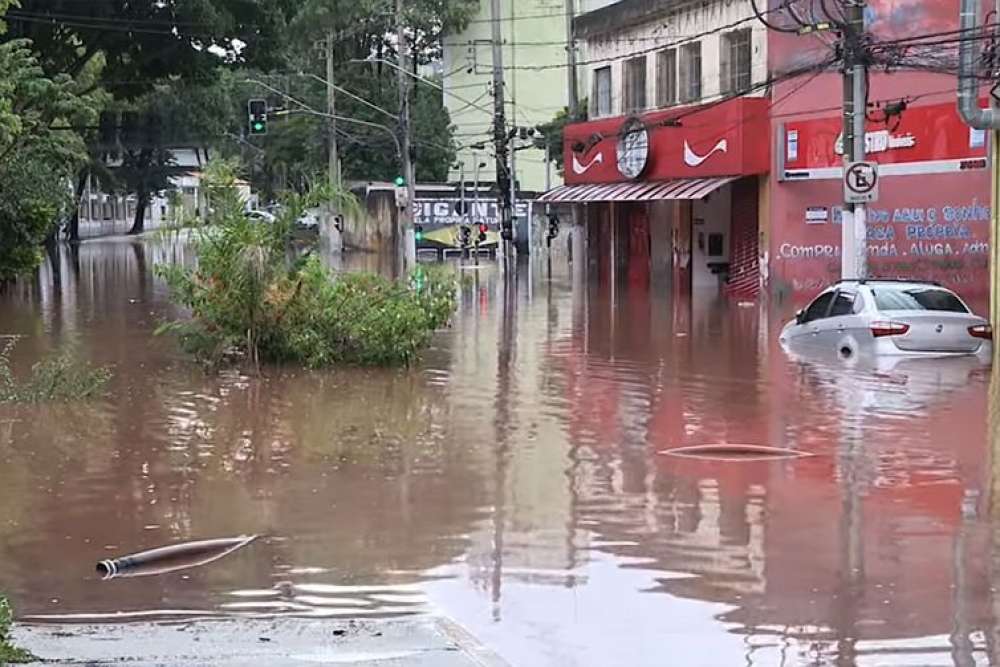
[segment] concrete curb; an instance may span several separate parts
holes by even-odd
[[[233,618],[111,624],[19,624],[14,628],[12,639],[15,644],[30,651],[41,659],[33,665],[66,665],[96,667],[125,664],[131,667],[184,667],[252,665],[266,665],[276,667],[302,667],[319,664],[436,667],[510,667],[453,620],[437,616],[419,616],[402,619],[336,621],[306,618]]]

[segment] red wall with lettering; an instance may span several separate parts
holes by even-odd
[[[989,209],[988,178],[980,173],[955,173],[934,175],[889,177],[882,182],[880,199],[869,211],[869,252],[870,272],[873,277],[916,277],[939,281],[954,288],[962,295],[976,301],[988,293],[989,265]],[[811,296],[839,277],[841,228],[836,219],[842,196],[841,182],[825,180],[777,184],[773,199],[770,282],[772,289],[797,293],[803,297]],[[825,222],[810,225],[806,221],[806,208],[827,208],[829,219]]]

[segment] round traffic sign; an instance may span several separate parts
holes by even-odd
[[[851,191],[860,195],[868,194],[874,190],[877,184],[878,178],[877,170],[873,163],[865,162],[859,162],[850,165],[845,175],[845,179],[846,187]]]

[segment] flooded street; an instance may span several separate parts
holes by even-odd
[[[153,331],[175,312],[153,266],[186,260],[184,245],[107,239],[64,250],[36,279],[0,297],[0,333],[21,335],[13,356],[21,370],[58,345],[115,370],[106,399],[74,406],[0,407],[0,590],[10,596],[22,618],[63,620],[256,615],[361,618],[445,613],[514,665],[1000,665],[1000,508],[993,452],[998,436],[988,371],[961,360],[910,362],[874,368],[790,358],[778,346],[778,331],[796,307],[615,293],[576,282],[566,265],[522,267],[511,290],[491,262],[468,271],[453,329],[440,333],[421,364],[410,370],[267,371],[261,380],[233,371],[209,375]],[[173,542],[258,533],[262,539],[226,559],[202,568],[157,577],[101,581],[93,566],[101,559]],[[771,460],[721,461],[664,454],[662,450],[717,443],[782,447],[807,455]]]

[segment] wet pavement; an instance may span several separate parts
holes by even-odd
[[[14,356],[22,369],[59,343],[115,370],[108,398],[86,405],[0,408],[0,584],[27,622],[77,622],[231,617],[327,619],[334,622],[450,617],[513,665],[1000,665],[1000,506],[993,451],[999,439],[988,370],[953,360],[866,366],[788,357],[776,337],[796,305],[725,302],[704,294],[687,301],[583,285],[565,265],[522,267],[512,290],[492,264],[469,268],[454,328],[439,335],[419,366],[411,370],[342,369],[320,373],[271,368],[261,381],[235,371],[207,375],[152,331],[174,312],[152,270],[158,263],[191,260],[184,245],[109,239],[64,251],[34,281],[0,298],[0,334],[23,334]],[[173,542],[260,533],[260,541],[210,566],[156,577],[101,581],[93,566],[104,558]],[[722,460],[663,454],[663,450],[712,444],[782,447],[808,456]]]

